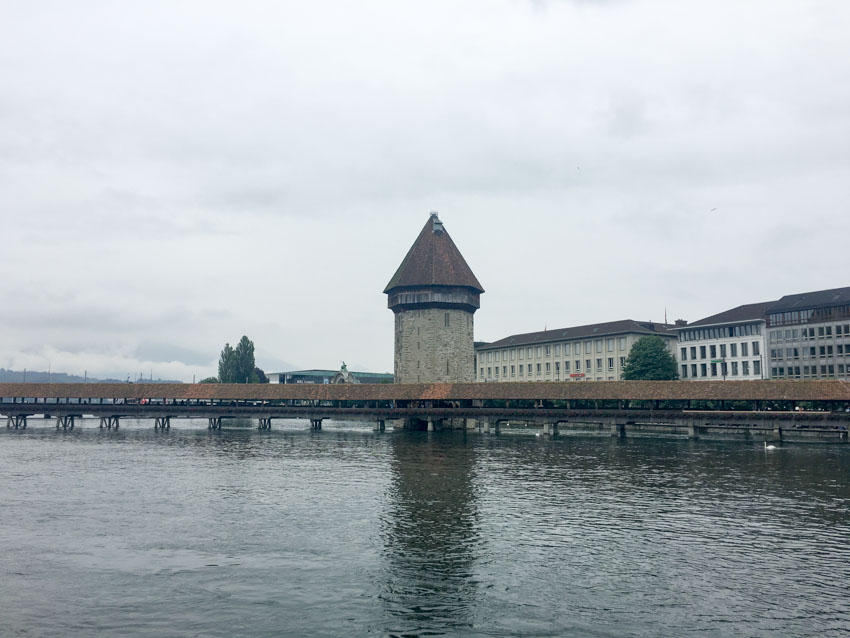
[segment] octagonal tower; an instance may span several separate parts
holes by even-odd
[[[455,382],[474,382],[473,315],[480,305],[480,295],[483,289],[445,229],[436,212],[432,212],[427,222],[384,291],[388,296],[388,306],[395,314],[395,355],[394,370],[396,383]]]

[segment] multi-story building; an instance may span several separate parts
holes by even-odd
[[[770,376],[777,378],[798,378],[805,379],[850,377],[850,287],[783,296],[768,309],[766,315],[768,338]]]
[[[465,382],[474,380],[474,314],[480,304],[480,295],[484,290],[450,237],[436,213],[432,214],[384,291],[388,296],[388,307],[395,313],[395,341],[394,378],[396,383]]]
[[[680,325],[673,329],[679,333],[676,351],[680,379],[701,380],[751,380],[768,378],[769,374],[765,363],[766,311],[774,302],[764,302],[740,306],[686,325]]]
[[[340,382],[341,370],[310,369],[284,372],[268,373],[267,377],[270,384],[328,384]],[[377,373],[350,371],[346,370],[351,382],[360,383],[393,383],[393,375],[386,373]]]
[[[475,381],[546,381],[619,380],[627,357],[633,344],[642,336],[653,335],[665,338],[672,353],[676,342],[676,333],[671,331],[669,325],[626,320],[523,334],[513,335],[491,343],[476,343]]]

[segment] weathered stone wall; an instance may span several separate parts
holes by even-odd
[[[395,383],[454,382],[474,382],[474,354],[473,337],[474,319],[472,313],[457,309],[428,308],[419,310],[409,310],[395,313]]]

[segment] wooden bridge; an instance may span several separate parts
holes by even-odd
[[[206,419],[209,429],[220,429],[228,419],[257,419],[259,429],[270,429],[274,419],[303,419],[318,431],[324,419],[357,419],[374,421],[376,430],[383,431],[388,420],[398,427],[431,430],[462,428],[497,433],[505,423],[533,425],[549,436],[565,429],[591,429],[625,437],[626,432],[685,434],[695,439],[701,436],[739,436],[745,438],[823,440],[846,442],[850,415],[850,382],[832,381],[758,381],[736,382],[650,381],[525,383],[289,385],[249,384],[0,384],[0,414],[7,416],[7,428],[26,428],[28,418],[41,413],[56,417],[56,428],[71,429],[84,414],[100,418],[101,428],[118,429],[121,418],[150,418],[156,429],[169,429],[173,418]]]

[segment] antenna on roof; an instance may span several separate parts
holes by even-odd
[[[441,221],[438,216],[438,212],[432,210],[430,214],[433,226],[433,232],[438,233],[443,233],[443,225]]]

